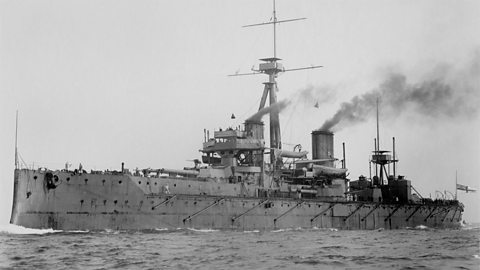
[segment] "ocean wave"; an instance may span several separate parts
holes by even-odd
[[[112,234],[116,235],[124,232],[128,232],[124,230],[123,231],[119,230],[107,229],[104,230],[99,232],[102,234]]]
[[[288,229],[283,229],[273,230],[269,232],[275,233],[284,232],[292,230],[290,229],[286,228]]]
[[[473,224],[468,224],[463,226],[459,229],[464,230],[479,230],[480,228],[480,226],[478,224],[472,225]]]
[[[334,228],[320,228],[315,226],[311,228],[310,229],[310,230],[314,230],[329,231],[335,232],[339,230],[340,229]]]
[[[275,233],[286,232],[294,230],[293,228],[287,228],[283,229],[272,230],[269,232]]]
[[[295,227],[297,228],[288,228],[282,229],[272,230],[269,232],[277,233],[281,232],[296,231],[300,231],[304,230],[304,229],[300,227]]]
[[[70,233],[88,233],[91,231],[87,230],[68,230],[63,232]]]
[[[315,230],[330,231],[338,231],[338,229],[336,228],[320,228],[316,226],[314,226],[309,229],[311,230]]]
[[[197,232],[217,232],[220,230],[212,229],[199,229],[191,228],[187,228],[187,230]]]
[[[37,229],[27,228],[25,227],[12,224],[7,224],[5,225],[0,225],[0,233],[11,234],[39,234],[39,235],[43,234],[47,234],[63,232],[62,230],[53,230],[52,228],[46,229]]]
[[[429,227],[424,225],[419,225],[414,227],[410,227],[408,226],[403,228],[403,229],[408,230],[429,230],[433,229]]]

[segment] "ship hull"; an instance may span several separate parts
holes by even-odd
[[[57,172],[56,188],[48,188],[45,179],[45,172],[22,169],[15,171],[14,201],[10,223],[31,228],[49,228],[65,230],[102,230],[106,229],[125,230],[193,228],[204,229],[265,230],[288,228],[327,228],[350,229],[400,229],[422,225],[430,227],[449,228],[459,227],[463,210],[459,205],[393,204],[367,202],[323,201],[312,199],[305,199],[253,197],[248,189],[242,196],[235,195],[223,196],[214,193],[228,193],[223,189],[236,190],[236,185],[226,187],[219,183],[198,183],[198,187],[192,184],[198,182],[171,178],[157,178],[137,177],[121,174],[115,175],[93,174],[75,174],[68,172]],[[165,184],[169,184],[169,192],[165,192]]]

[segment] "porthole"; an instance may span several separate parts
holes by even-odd
[[[176,184],[174,184],[174,187],[176,187]]]
[[[114,200],[114,204],[117,204],[117,200]]]
[[[149,185],[149,182],[146,182],[147,185]]]
[[[107,200],[103,200],[103,204],[106,205]]]
[[[122,181],[120,180],[117,182],[120,184],[122,184]]]
[[[138,184],[141,184],[141,181],[138,181]]]
[[[85,181],[86,184],[88,181],[88,179],[83,180]]]
[[[36,176],[32,177],[36,180],[38,177]]]
[[[82,200],[84,199],[80,200],[80,203],[83,204],[84,200]]]
[[[157,182],[155,182],[154,185],[157,185]]]
[[[103,185],[104,184],[106,180],[104,178],[102,181]],[[68,178],[67,179],[68,181]]]
[[[70,177],[67,177],[66,180],[67,182],[70,181]]]

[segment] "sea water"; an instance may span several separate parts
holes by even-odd
[[[446,230],[432,229],[422,226],[397,230],[350,231],[331,229],[294,229],[263,231],[256,230],[251,231],[209,230],[183,229],[172,230],[161,228],[145,231],[64,231],[28,229],[12,225],[0,226],[0,268],[5,269],[246,269],[480,269],[480,226],[469,226],[456,230]]]

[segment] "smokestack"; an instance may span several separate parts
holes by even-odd
[[[334,134],[329,131],[320,130],[312,131],[312,159],[327,159],[334,158]],[[335,166],[333,161],[329,161],[324,164],[331,167]]]

